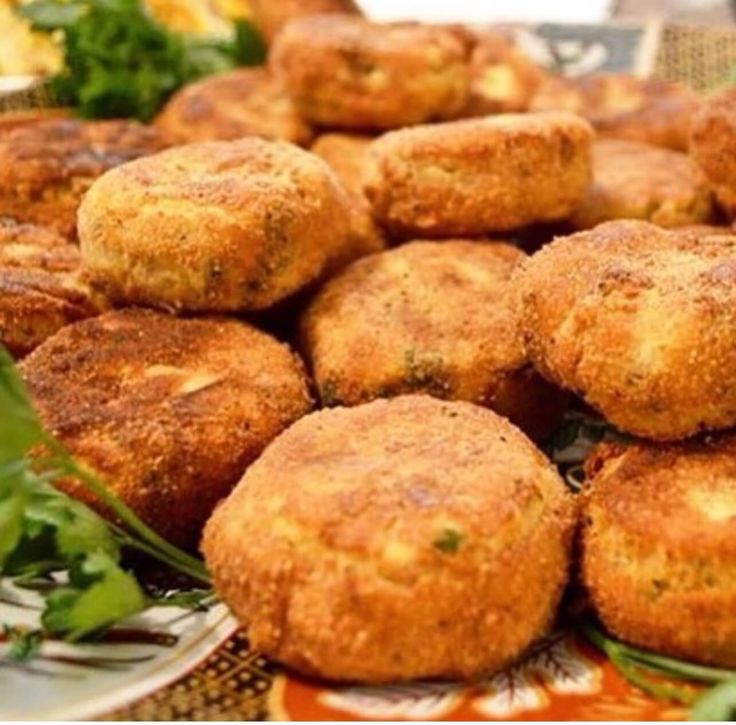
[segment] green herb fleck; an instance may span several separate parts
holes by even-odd
[[[458,552],[463,536],[457,531],[447,527],[438,538],[433,543],[434,547],[444,553],[453,554]]]
[[[6,656],[10,659],[19,662],[25,662],[34,658],[39,652],[43,636],[40,630],[17,626],[3,625],[3,633],[9,645]]]

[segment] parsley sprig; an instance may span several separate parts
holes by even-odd
[[[579,630],[588,641],[605,654],[621,676],[634,686],[652,696],[691,707],[689,719],[715,721],[732,720],[736,715],[736,671],[686,662],[628,645],[610,637],[590,622],[579,625]],[[702,693],[702,685],[708,688]],[[701,689],[692,686],[699,685]]]
[[[134,117],[144,121],[150,120],[169,96],[179,87],[206,75],[227,70],[239,65],[258,65],[265,59],[265,46],[261,37],[251,24],[243,20],[235,21],[233,39],[190,36],[170,31],[158,23],[138,0],[35,0],[17,8],[36,30],[60,34],[64,55],[64,69],[50,81],[51,91],[60,104],[74,106],[82,116],[91,118]]]
[[[9,354],[0,345],[0,575],[10,578],[21,586],[51,575],[64,574],[63,583],[39,590],[45,600],[40,622],[45,632],[73,642],[95,634],[155,604],[174,604],[199,605],[211,598],[210,577],[201,560],[179,549],[158,535],[118,498],[90,471],[75,460],[61,443],[45,431]],[[150,596],[134,575],[122,567],[122,553],[127,549],[141,552],[208,587],[176,598]],[[97,497],[117,523],[108,521],[80,502],[69,497],[54,487],[53,482],[62,477],[76,479]]]

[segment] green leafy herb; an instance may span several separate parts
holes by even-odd
[[[43,638],[41,630],[4,625],[3,629],[3,633],[9,644],[9,646],[6,656],[10,659],[19,662],[23,662],[33,659],[38,652]]]
[[[434,547],[444,553],[456,553],[459,549],[462,539],[462,535],[457,531],[447,527],[438,538],[433,543]]]
[[[41,622],[45,631],[73,641],[92,635],[133,614],[160,603],[158,599],[149,597],[134,575],[121,567],[122,550],[128,548],[143,552],[175,570],[208,585],[211,579],[201,561],[172,545],[153,531],[88,470],[76,462],[61,444],[44,431],[8,353],[0,345],[0,401],[5,429],[16,430],[15,421],[24,434],[0,438],[0,576],[16,579],[20,586],[27,582],[47,582],[48,586],[35,588],[46,600]],[[53,481],[61,476],[74,478],[92,492],[121,525],[110,523],[82,503],[70,498],[53,486]],[[213,596],[211,590],[181,594],[178,601],[187,606]],[[26,456],[32,447],[35,454],[32,460]],[[56,574],[64,574],[65,578],[50,578]]]
[[[230,69],[238,65],[254,65],[263,63],[266,48],[256,30],[246,21],[240,20],[235,25],[232,40],[189,37],[168,30],[154,20],[139,0],[36,0],[17,9],[38,31],[61,32],[64,52],[64,69],[51,80],[51,89],[60,103],[75,106],[82,116],[94,118],[131,117],[148,120],[155,114],[172,92],[182,85],[208,74]]]
[[[686,662],[637,648],[612,639],[592,624],[584,623],[579,626],[580,632],[595,646],[605,654],[620,674],[634,686],[657,698],[693,706],[690,715],[694,720],[729,720],[736,711],[736,671]],[[711,689],[700,695],[693,685],[708,685]]]
[[[731,721],[736,720],[736,674],[733,679],[725,681],[709,690],[697,700],[690,712],[689,719],[699,721]]]

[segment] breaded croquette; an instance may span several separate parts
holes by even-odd
[[[130,160],[162,149],[167,143],[157,130],[132,121],[108,121],[86,122],[71,119],[45,121],[23,125],[0,135],[0,216],[7,216],[17,220],[47,226],[70,238],[75,236],[77,207],[88,188],[96,178],[109,169]]]
[[[80,257],[78,247],[51,229],[0,219],[0,341],[15,358],[24,356],[65,325],[98,314],[102,308],[102,301],[94,295],[79,277]]]
[[[582,577],[596,611],[606,627],[618,637],[633,644],[682,659],[727,667],[736,667],[736,453],[736,438],[733,433],[672,445],[637,444],[625,449],[607,446],[595,452],[586,464],[589,477],[585,499],[582,543]]]
[[[387,242],[384,232],[373,218],[371,207],[362,190],[362,174],[372,137],[337,133],[329,133],[318,136],[310,150],[325,161],[335,173],[351,196],[351,239],[346,249],[331,266],[333,271],[358,258],[385,249]]]
[[[510,114],[409,128],[385,134],[372,144],[365,177],[365,188],[377,219],[397,235],[442,237],[483,235],[490,232],[516,229],[533,223],[558,220],[567,216],[581,200],[592,177],[590,151],[593,133],[587,122],[570,113]]]
[[[253,648],[298,671],[333,680],[375,683],[420,679],[472,679],[491,674],[512,661],[551,624],[567,577],[570,535],[574,526],[573,503],[555,469],[518,429],[492,411],[466,403],[440,401],[426,396],[404,396],[355,407],[325,410],[303,418],[273,442],[207,523],[202,548],[218,594],[244,626]]]
[[[536,368],[551,381],[579,394],[613,424],[628,433],[659,440],[685,439],[699,431],[727,428],[736,423],[736,329],[736,236],[665,230],[642,221],[618,221],[602,224],[592,230],[557,239],[522,264],[516,281],[523,301],[522,321],[529,355]]]
[[[542,436],[558,422],[565,397],[532,371],[525,355],[518,308],[509,280],[514,269],[526,256],[508,243],[448,240],[439,242],[417,241],[357,262],[326,284],[318,293],[301,319],[301,338],[323,405],[354,405],[376,399],[418,391],[449,400],[463,400],[491,407],[534,436]]]
[[[691,118],[698,105],[697,93],[682,85],[653,78],[644,79],[622,73],[599,73],[574,78],[550,77],[540,86],[529,107],[533,111],[565,110],[582,115],[593,125],[599,137],[630,140],[680,151],[687,151]]]
[[[291,23],[276,37],[269,61],[283,82],[301,114],[316,125],[355,130],[379,130],[456,117],[467,100],[469,77],[465,47],[451,30],[416,23],[380,24],[345,15],[315,15]]]
[[[350,230],[350,205],[347,193],[323,160],[290,144],[251,137],[231,142],[206,142],[177,147],[114,169],[94,182],[79,210],[79,234],[86,276],[115,302],[188,310],[231,311],[265,309],[316,279],[328,262],[344,250]]]
[[[736,88],[729,88],[708,99],[694,116],[691,129],[690,150],[692,156],[705,174],[718,202],[729,217],[736,217],[736,108]]]
[[[294,20],[315,14],[334,13],[340,13],[361,16],[360,9],[354,0],[247,0],[255,24],[267,40],[271,41],[285,25]]]
[[[689,156],[680,152],[630,141],[603,139],[593,144],[593,180],[583,200],[573,213],[570,220],[575,229],[587,229],[604,222],[619,219],[641,219],[665,227],[705,224],[713,217],[713,207],[711,193],[704,175]]]
[[[312,137],[312,129],[299,115],[280,83],[265,68],[242,68],[211,76],[182,88],[170,99],[155,119],[155,124],[170,138],[178,143],[186,143],[211,140],[231,140],[253,135],[271,139],[289,141],[299,145],[307,145]]]
[[[288,348],[242,321],[217,319],[182,319],[152,311],[124,310],[70,325],[45,342],[21,363],[21,373],[44,424],[82,464],[95,472],[134,512],[166,538],[180,545],[196,545],[201,527],[219,499],[226,495],[250,463],[279,432],[310,410],[311,404],[302,364]],[[94,497],[75,481],[65,481],[64,490],[94,506]]]
[[[466,116],[479,116],[496,113],[521,112],[528,110],[532,98],[546,76],[545,72],[516,47],[513,41],[502,33],[489,30],[473,34],[470,58],[470,91],[468,101],[461,115]]]

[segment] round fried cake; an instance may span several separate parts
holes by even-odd
[[[736,423],[736,335],[736,236],[668,230],[641,221],[619,221],[603,224],[590,231],[556,239],[523,264],[517,281],[523,302],[522,322],[531,359],[543,376],[580,395],[618,428],[636,435],[663,440],[684,438],[703,430],[726,428]]]
[[[635,645],[690,661],[736,668],[736,473],[736,436],[730,434],[672,445],[637,444],[625,450],[607,447],[597,451],[587,463],[589,482],[585,497],[582,545],[582,577],[596,611],[606,627],[618,637]]]
[[[705,177],[690,157],[683,153],[636,142],[611,139],[602,139],[593,144],[593,180],[583,200],[573,213],[570,220],[575,229],[587,229],[607,221],[618,219],[642,219],[664,227],[674,227],[703,224],[709,221],[714,214],[711,193]]]
[[[662,80],[649,78],[644,79],[622,73],[600,73],[576,77],[549,77],[539,88],[530,105],[531,111],[567,110],[582,115],[593,125],[599,137],[629,140],[687,152],[691,118],[699,103],[697,93],[682,85]]]
[[[408,128],[386,134],[372,144],[365,174],[365,188],[377,219],[391,231],[399,235],[442,237],[483,235],[489,232],[511,230],[539,222],[549,222],[565,218],[581,200],[591,178],[590,150],[593,134],[587,122],[569,113],[509,114]]]
[[[528,110],[532,98],[546,76],[545,72],[515,46],[514,41],[501,32],[485,31],[471,34],[471,49],[469,63],[471,77],[469,99],[462,113],[463,116],[479,116],[496,113],[521,112]]]
[[[356,15],[362,15],[358,6],[353,0],[248,0],[248,5],[253,21],[266,38],[270,42],[286,24],[294,20],[311,15],[323,13],[340,13]]]
[[[374,219],[370,205],[362,190],[362,175],[372,137],[352,134],[328,133],[319,136],[311,147],[312,152],[324,160],[338,177],[351,196],[351,239],[344,253],[332,264],[333,271],[358,258],[387,248],[387,241],[384,232]]]
[[[545,434],[558,419],[565,397],[531,370],[524,349],[519,313],[510,280],[513,270],[526,256],[512,245],[496,242],[447,240],[440,242],[416,241],[359,261],[331,280],[319,291],[301,319],[301,340],[312,370],[323,405],[355,405],[377,398],[420,392],[451,400],[465,400],[489,407],[506,416],[533,436]]]
[[[78,247],[53,230],[29,224],[20,224],[8,219],[0,219],[0,341],[15,358],[24,356],[65,325],[98,314],[104,302],[92,293],[79,276],[80,258]]]
[[[270,56],[271,65],[282,80],[303,117],[318,125],[352,130],[389,129],[456,116],[467,100],[469,77],[465,47],[452,31],[439,27],[413,23],[379,24],[349,15],[326,14],[307,17],[288,24],[276,38]]]
[[[733,158],[736,153],[736,89],[730,88],[704,101],[700,109],[694,116],[691,129],[690,150],[691,154],[706,176],[720,205],[730,218],[736,217],[736,163]]]
[[[301,361],[283,344],[243,322],[220,319],[182,319],[154,311],[124,310],[70,325],[45,342],[22,362],[20,371],[45,426],[82,463],[98,475],[139,517],[171,541],[184,546],[195,545],[203,524],[218,500],[227,494],[251,462],[275,436],[312,407]],[[93,505],[95,499],[82,485],[69,480],[62,487],[71,494]]]
[[[551,624],[567,577],[570,537],[574,523],[572,501],[554,467],[512,424],[489,410],[466,403],[444,402],[425,396],[404,396],[357,407],[325,410],[303,418],[270,445],[208,522],[201,545],[218,594],[244,626],[253,648],[302,673],[334,680],[374,683],[429,678],[435,679],[480,678],[510,663]]]
[[[69,119],[59,119],[26,124],[0,135],[0,216],[8,216],[18,220],[47,226],[68,237],[75,236],[77,208],[86,191],[95,179],[109,169],[130,160],[162,149],[167,143],[157,130],[132,121],[121,120],[88,122]]]
[[[189,310],[229,311],[265,309],[316,279],[327,263],[347,246],[350,229],[350,205],[348,195],[324,161],[288,143],[268,141],[252,137],[230,142],[206,142],[177,147],[114,169],[95,181],[79,210],[79,235],[85,270],[90,280],[116,302]]]
[[[155,119],[155,124],[170,138],[180,144],[212,140],[232,140],[252,135],[305,145],[311,140],[312,130],[299,115],[280,83],[264,68],[242,68],[210,76],[185,86],[173,95]]]

